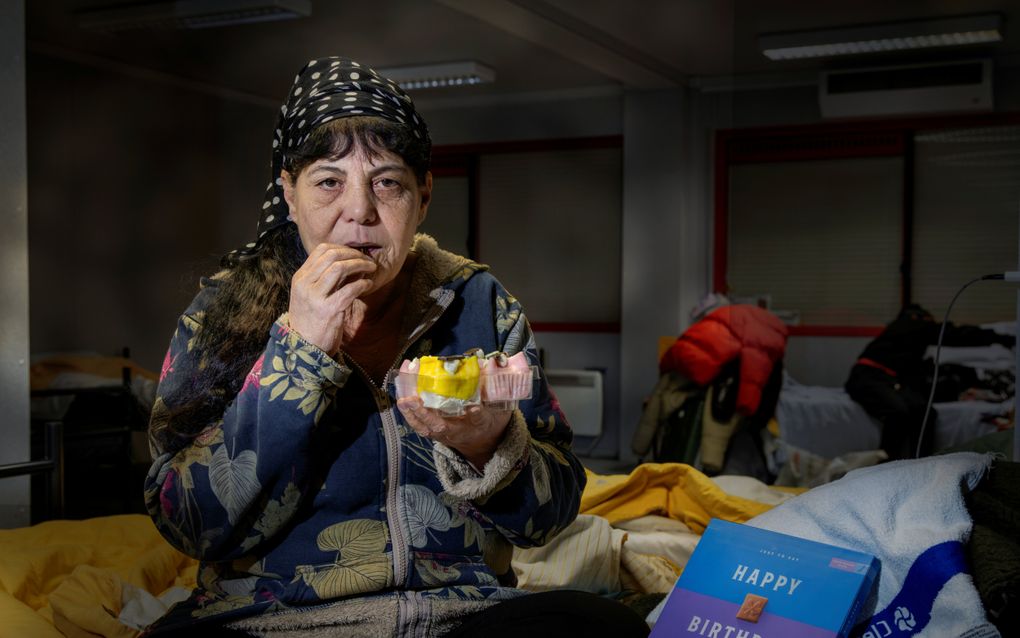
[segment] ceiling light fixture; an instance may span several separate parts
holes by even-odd
[[[764,34],[759,37],[759,46],[763,54],[771,60],[780,60],[827,57],[990,43],[1002,41],[1002,17],[998,13],[923,20],[852,26],[843,28]]]
[[[462,86],[493,82],[495,78],[495,71],[491,68],[475,61],[460,61],[454,62],[425,65],[384,68],[377,69],[379,74],[395,82],[405,90],[410,90]]]
[[[115,32],[148,29],[195,29],[238,25],[311,16],[311,0],[175,0],[92,8],[76,12],[78,27],[107,32]]]

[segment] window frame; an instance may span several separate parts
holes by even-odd
[[[973,115],[954,115],[736,129],[722,129],[715,132],[713,171],[713,232],[712,291],[725,294],[728,288],[727,281],[729,238],[729,207],[730,167],[741,164],[834,159],[881,157],[903,157],[901,217],[900,298],[903,305],[910,303],[912,292],[914,207],[915,187],[914,136],[920,131],[947,129],[1020,125],[1020,113],[988,113]],[[788,327],[791,335],[812,336],[872,337],[878,335],[885,326],[801,325]]]
[[[480,166],[482,156],[511,153],[526,153],[580,150],[623,148],[623,135],[609,135],[588,137],[509,141],[440,145],[434,146],[432,150],[432,171],[434,176],[467,176],[469,186],[469,241],[472,251],[467,257],[480,262],[484,256],[480,254],[481,234],[484,230],[480,221]],[[531,326],[535,332],[591,333],[620,333],[621,327],[620,322],[532,321]]]

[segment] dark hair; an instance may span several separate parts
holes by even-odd
[[[186,442],[217,422],[242,387],[245,377],[266,345],[270,326],[288,308],[291,279],[305,257],[296,226],[287,224],[270,232],[255,255],[235,262],[232,268],[216,277],[218,289],[202,318],[195,339],[195,346],[200,358],[196,363],[192,378],[181,381],[154,406],[149,433],[156,437],[163,449],[175,447],[173,439]]]
[[[225,257],[222,263],[228,271],[219,277],[219,288],[203,317],[195,342],[200,358],[193,377],[175,388],[174,394],[162,397],[153,410],[149,433],[164,450],[180,446],[215,424],[240,390],[247,374],[265,348],[271,324],[288,308],[291,278],[307,256],[292,222],[268,232],[251,255]],[[373,156],[388,151],[400,156],[413,171],[420,183],[424,183],[430,164],[430,145],[415,137],[405,126],[376,117],[350,117],[333,120],[316,128],[299,148],[284,155],[283,167],[294,176],[314,161],[322,158],[339,159],[360,146]]]
[[[389,151],[402,158],[413,171],[419,183],[423,184],[430,167],[430,144],[416,137],[410,129],[395,122],[376,117],[346,117],[332,120],[316,128],[302,145],[293,151],[285,151],[283,157],[283,168],[295,176],[314,161],[325,158],[333,160],[342,158],[358,147],[365,149],[374,159],[382,152]]]

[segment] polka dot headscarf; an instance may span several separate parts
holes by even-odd
[[[427,124],[416,112],[411,98],[394,82],[381,76],[373,70],[349,59],[338,57],[329,57],[309,61],[297,75],[279,115],[272,143],[271,177],[272,181],[268,184],[258,223],[256,240],[225,255],[224,262],[229,264],[252,254],[258,249],[263,238],[272,230],[289,223],[289,211],[283,195],[281,174],[284,152],[300,147],[306,140],[313,129],[334,119],[353,116],[376,116],[405,126],[417,137],[424,140],[428,151],[431,145]]]

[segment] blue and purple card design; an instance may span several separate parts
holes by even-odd
[[[692,637],[713,638],[815,638],[848,636],[878,577],[879,561],[871,555],[736,523],[712,519],[669,597],[651,633],[652,638]]]

